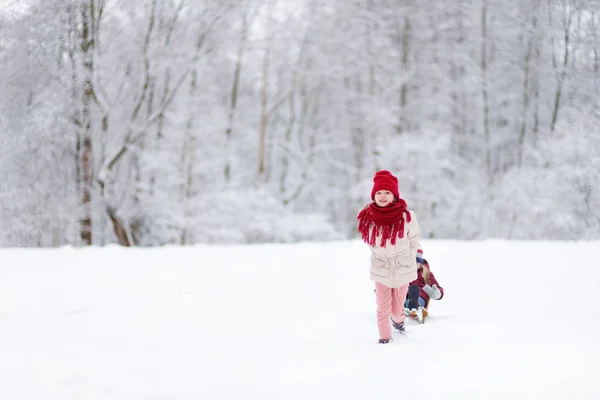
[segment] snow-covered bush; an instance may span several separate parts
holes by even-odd
[[[301,214],[293,213],[289,207],[284,206],[266,191],[259,190],[241,191],[232,190],[219,192],[213,195],[201,197],[195,213],[197,217],[192,221],[186,221],[188,228],[193,232],[194,242],[211,243],[256,243],[279,242],[320,241],[341,239],[342,235],[334,227],[325,214]]]

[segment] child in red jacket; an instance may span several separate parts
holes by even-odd
[[[444,294],[444,290],[440,285],[431,271],[428,262],[423,258],[423,254],[420,248],[417,253],[418,273],[417,279],[410,283],[405,303],[405,309],[407,314],[418,319],[421,324],[424,318],[429,314],[427,310],[430,299],[441,300]]]

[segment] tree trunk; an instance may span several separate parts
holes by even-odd
[[[74,126],[75,138],[74,167],[75,165],[75,188],[78,198],[83,199],[82,168],[81,155],[82,143],[81,145],[82,135],[81,129],[82,125],[81,114],[79,107],[80,103],[79,96],[80,87],[78,83],[78,64],[76,56],[78,43],[76,41],[76,35],[78,20],[77,10],[73,7],[72,3],[68,3],[67,7],[69,32],[66,39],[68,46],[68,50],[71,72],[71,113],[70,118]],[[80,222],[79,236],[83,242],[85,237],[84,232],[83,218]],[[87,205],[82,201],[81,204],[83,213]]]
[[[188,243],[189,230],[187,228],[188,206],[191,201],[193,182],[193,168],[195,164],[196,142],[196,138],[194,130],[194,111],[190,109],[188,118],[184,134],[184,141],[181,156],[181,160],[182,172],[185,177],[181,187],[181,192],[183,208],[183,226],[180,237],[180,244],[184,245]],[[190,103],[195,96],[197,85],[197,73],[194,68],[192,74],[189,91]],[[201,46],[201,42],[199,42],[196,52],[196,59]]]
[[[561,102],[562,89],[567,73],[567,69],[569,61],[570,49],[569,50],[570,40],[570,32],[574,10],[571,8],[567,9],[565,4],[565,12],[567,12],[564,29],[564,45],[563,60],[560,73],[557,66],[557,72],[558,76],[557,81],[557,88],[555,94],[551,125],[551,132],[554,132],[556,125]]]
[[[225,134],[225,156],[226,158],[224,172],[225,182],[229,184],[231,177],[231,141],[233,130],[233,126],[237,109],[237,101],[239,89],[241,71],[244,52],[248,34],[248,22],[245,15],[242,18],[242,27],[238,49],[231,93],[230,106],[228,116],[227,126]]]
[[[307,159],[303,161],[303,165],[300,180],[290,195],[284,199],[284,204],[289,204],[297,199],[301,194],[305,187],[308,175],[308,170],[313,163],[314,149],[316,145],[316,131],[311,131],[308,138],[308,148],[304,149],[300,147],[300,154],[307,154]],[[302,106],[301,115],[298,128],[298,137],[301,138],[306,134],[306,130],[307,120],[309,120],[309,113],[311,106],[308,91],[306,86],[302,86],[300,90],[302,101]],[[315,103],[312,107],[314,113],[318,110],[318,99],[319,93],[314,94]],[[303,141],[299,140],[299,144]]]
[[[120,245],[128,247],[131,246],[131,243],[128,236],[126,227],[122,219],[118,217],[115,208],[107,205],[107,211],[113,226],[114,232],[117,238]]]
[[[284,146],[287,150],[291,145],[292,133],[295,128],[296,122],[296,104],[295,99],[296,95],[296,91],[292,90],[289,95],[289,118],[286,129],[284,139]],[[286,182],[290,164],[289,155],[285,154],[282,158],[281,163],[282,165],[280,179],[280,193],[283,199],[286,197],[287,187]],[[292,88],[296,87],[297,72],[294,71],[292,79]]]
[[[124,246],[130,246],[136,243],[137,231],[136,233],[137,225],[132,226],[132,232],[128,234],[127,226],[127,222],[118,216],[118,210],[113,204],[112,200],[106,198],[106,185],[110,184],[110,175],[120,159],[127,153],[128,145],[132,144],[141,138],[148,128],[142,128],[142,135],[135,136],[134,138],[130,130],[126,137],[125,142],[112,158],[103,165],[103,169],[99,175],[97,180],[100,188],[100,193],[105,203],[106,211],[113,226],[113,230],[119,243]],[[144,64],[144,80],[143,84],[130,118],[130,124],[133,125],[136,121],[147,97],[152,96],[152,78],[150,72],[149,46],[155,23],[156,10],[157,0],[153,0],[151,8],[151,14],[143,46],[142,52]],[[151,108],[153,101],[151,97],[148,101],[147,106]],[[136,175],[136,181],[140,179],[139,175]]]
[[[184,135],[184,144],[182,150],[181,158],[182,170],[185,178],[182,184],[181,191],[183,207],[183,227],[180,238],[180,244],[184,245],[189,243],[189,231],[187,227],[188,208],[191,201],[194,178],[193,172],[196,160],[196,139],[194,115],[194,110],[190,107]],[[192,102],[195,97],[197,89],[197,74],[196,65],[200,57],[201,51],[205,43],[206,33],[200,33],[196,42],[195,54],[192,61],[193,67],[189,90],[189,101]]]
[[[481,60],[482,82],[483,112],[483,125],[485,145],[485,163],[488,175],[491,179],[492,174],[491,151],[491,143],[489,121],[489,113],[488,86],[487,88],[488,80],[488,66],[487,45],[488,41],[487,22],[487,5],[486,0],[484,0],[482,8],[482,13],[481,17],[482,29]]]
[[[530,85],[531,63],[534,37],[530,37],[527,41],[525,48],[523,70],[524,68],[523,97],[523,106],[521,126],[519,137],[518,160],[518,165],[522,166],[524,148],[527,126],[527,121],[529,113],[530,97]],[[532,22],[534,30],[535,29],[536,23],[536,19],[534,15]],[[527,35],[524,28],[523,33],[524,39]],[[535,31],[534,33],[531,35],[535,35]]]
[[[92,179],[92,138],[91,107],[93,99],[93,93],[92,82],[94,63],[93,55],[94,45],[94,20],[95,9],[94,0],[89,0],[89,2],[85,1],[80,4],[81,20],[81,41],[80,48],[83,59],[83,83],[81,99],[82,103],[81,120],[80,153],[79,153],[81,169],[82,195],[83,216],[81,224],[81,238],[84,245],[92,245],[91,197]]]
[[[266,150],[265,152],[268,123],[270,115],[268,109],[269,85],[269,69],[272,40],[273,8],[274,7],[273,0],[270,0],[268,6],[266,26],[267,34],[266,46],[263,59],[262,78],[262,87],[260,93],[260,101],[261,107],[259,127],[259,143],[258,166],[256,182],[256,187],[259,188],[265,181],[265,164]]]
[[[533,127],[532,129],[533,133],[534,141],[537,141],[539,132],[540,118],[540,79],[538,74],[534,75],[533,90],[534,112],[534,116]],[[540,43],[536,41],[535,48],[535,66],[539,65],[540,59]]]
[[[408,61],[410,38],[411,31],[410,26],[410,21],[408,16],[404,16],[404,21],[402,37],[402,42],[401,71],[406,72],[408,68]],[[402,85],[400,91],[400,113],[401,113],[397,129],[397,133],[400,134],[408,129],[407,124],[406,111],[408,92],[408,82],[405,80]]]

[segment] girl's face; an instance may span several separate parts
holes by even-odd
[[[377,206],[381,207],[385,207],[393,203],[394,199],[394,195],[389,191],[385,190],[382,190],[375,193],[375,202]]]

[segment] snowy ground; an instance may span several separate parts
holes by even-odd
[[[408,324],[408,338],[397,337],[390,345],[379,345],[375,319],[375,300],[368,272],[368,249],[359,241],[316,244],[172,247],[148,249],[103,248],[38,250],[0,249],[0,399],[67,400],[121,399],[125,400],[234,399],[262,400],[271,399],[600,399],[597,377],[600,370],[600,243],[528,242],[476,242],[424,241],[425,255],[446,292],[444,299],[431,305],[432,315],[425,325]]]

